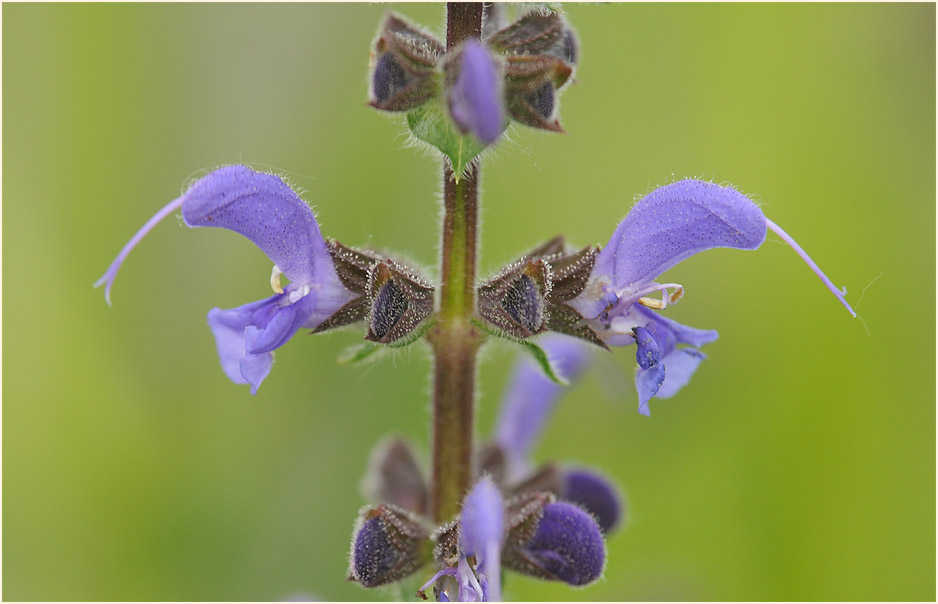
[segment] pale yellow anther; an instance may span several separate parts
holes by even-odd
[[[648,297],[643,297],[638,300],[639,304],[648,308],[659,310],[665,309],[667,307],[667,303],[665,299],[659,299]]]
[[[669,300],[671,304],[677,303],[684,295],[684,291],[683,287],[679,286],[669,296]]]
[[[637,302],[641,305],[654,310],[662,310],[667,308],[669,304],[677,303],[684,296],[684,291],[682,286],[676,286],[673,292],[669,294],[665,288],[660,299],[646,296],[639,299]]]
[[[272,289],[275,293],[280,294],[284,293],[284,290],[280,283],[280,278],[283,273],[276,265],[274,265],[272,271],[270,279],[270,284]]]

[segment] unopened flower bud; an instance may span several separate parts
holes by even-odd
[[[600,528],[589,514],[575,505],[564,502],[554,502],[543,505],[532,536],[523,543],[512,546],[503,559],[504,565],[517,571],[544,579],[562,581],[571,585],[582,586],[593,582],[601,576],[605,562],[605,546]]]
[[[483,144],[493,144],[498,138],[506,126],[500,87],[499,66],[483,46],[474,40],[468,40],[446,65],[449,111],[454,123],[462,133],[471,133]]]
[[[558,495],[563,500],[580,505],[594,517],[603,533],[608,533],[618,524],[622,514],[622,504],[619,496],[613,485],[606,479],[590,471],[578,469],[564,472],[564,488]]]
[[[401,580],[421,567],[428,559],[430,545],[427,532],[415,517],[405,511],[389,505],[382,505],[377,508],[363,510],[356,525],[352,541],[349,579],[357,581],[365,587],[374,587]]]

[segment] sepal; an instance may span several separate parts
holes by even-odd
[[[370,105],[376,109],[388,111],[410,111],[439,95],[441,78],[436,68],[445,53],[443,45],[433,37],[426,34],[394,14],[389,14],[383,24],[374,45],[370,83]]]
[[[478,288],[479,314],[486,320],[501,329],[518,338],[527,338],[546,330],[546,299],[550,292],[551,275],[548,265],[539,258],[523,258],[505,269],[497,276]]]
[[[392,260],[378,262],[370,269],[367,295],[371,303],[368,332],[365,339],[384,344],[411,342],[422,333],[421,325],[433,312],[433,287],[414,272]]]
[[[380,442],[372,452],[366,473],[361,485],[361,489],[366,498],[376,502],[394,505],[422,516],[427,510],[428,495],[427,486],[414,454],[407,441],[400,437],[391,437]]]
[[[347,289],[358,295],[312,331],[316,333],[364,320],[369,323],[366,339],[377,343],[398,346],[409,344],[419,337],[429,325],[425,320],[432,314],[434,289],[429,283],[415,271],[404,265],[373,252],[351,248],[331,239],[327,244],[339,279]],[[349,360],[356,360],[358,355],[353,353]]]
[[[559,13],[555,12],[543,13],[535,11],[522,17],[507,27],[495,33],[486,42],[493,47],[504,54],[526,55],[547,54],[555,56],[574,66],[578,57],[578,44],[574,33]]]
[[[551,55],[519,55],[508,57],[506,61],[505,80],[505,96],[509,114],[514,120],[529,126],[559,132],[564,132],[557,118],[557,92],[566,82],[572,73],[572,68],[561,59]]]
[[[361,511],[353,533],[351,550],[349,579],[370,588],[401,580],[416,571],[428,561],[430,548],[429,533],[418,518],[406,511],[391,505],[381,505],[376,508],[365,508]]]

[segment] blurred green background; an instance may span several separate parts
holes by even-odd
[[[212,306],[231,307],[269,295],[269,261],[247,241],[222,230],[189,231],[168,219],[132,254],[115,286],[112,309],[91,285],[134,231],[193,177],[221,164],[240,162],[286,174],[315,208],[324,233],[347,243],[397,250],[435,273],[440,163],[422,149],[407,149],[402,119],[365,108],[369,44],[387,5],[3,5],[3,598],[9,600],[268,600],[303,592],[325,599],[388,599],[396,590],[367,591],[344,581],[350,529],[362,500],[357,486],[371,448],[385,433],[403,433],[427,451],[429,358],[421,344],[366,367],[337,367],[335,357],[360,337],[354,330],[317,338],[300,335],[278,352],[276,367],[256,397],[226,380],[204,317]],[[807,249],[838,285],[846,284],[863,320],[852,320],[791,250],[774,238],[755,253],[719,249],[691,259],[669,273],[688,293],[668,316],[722,334],[690,385],[672,400],[653,402],[650,420],[636,413],[633,349],[605,357],[565,397],[537,452],[537,459],[571,460],[601,468],[621,485],[629,504],[628,525],[608,539],[609,561],[603,580],[585,591],[509,576],[506,597],[557,600],[934,600],[935,590],[935,5],[667,5],[566,6],[582,42],[582,64],[561,105],[566,137],[517,128],[484,160],[481,274],[489,274],[533,244],[561,232],[577,244],[603,243],[636,196],[681,176],[729,181],[752,196]],[[481,368],[478,427],[488,433],[514,352],[490,345]],[[402,5],[394,8],[440,34],[444,13],[440,5]]]

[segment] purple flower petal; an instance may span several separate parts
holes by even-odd
[[[683,386],[687,384],[699,365],[707,356],[701,352],[691,348],[681,348],[673,351],[664,358],[662,363],[665,367],[666,373],[665,379],[655,396],[659,398],[668,398],[676,394]]]
[[[502,401],[497,422],[495,439],[507,456],[510,470],[513,474],[522,471],[526,460],[552,411],[563,388],[543,375],[543,371],[528,359],[519,360]],[[563,377],[570,381],[576,378],[585,367],[589,356],[588,345],[572,337],[556,334],[548,334],[537,342],[545,351]]]
[[[260,384],[268,375],[272,365],[272,351],[281,346],[305,324],[317,308],[317,293],[312,291],[290,304],[291,293],[295,293],[292,283],[285,293],[229,310],[213,309],[208,313],[208,323],[215,337],[220,360],[226,375],[236,383],[249,383],[252,387],[252,394],[256,394]]]
[[[220,227],[232,230],[248,238],[264,252],[291,281],[307,284],[320,280],[324,269],[327,275],[334,274],[331,258],[311,210],[278,176],[257,172],[243,166],[229,166],[215,171],[196,182],[183,196],[182,213],[186,224],[191,227]]]
[[[608,480],[591,471],[579,469],[566,471],[564,478],[564,491],[561,495],[561,499],[580,505],[594,516],[601,530],[605,533],[610,532],[619,522],[622,511],[622,504],[616,489]]]
[[[538,523],[535,534],[522,548],[529,558],[543,570],[560,580],[572,585],[580,586],[590,584],[601,576],[605,562],[605,546],[600,528],[590,515],[574,505],[563,502],[545,504],[542,517]]]
[[[765,217],[757,206],[745,196],[734,189],[696,180],[683,180],[657,189],[637,203],[618,227],[607,245],[598,256],[593,273],[611,275],[614,287],[621,288],[650,282],[670,267],[698,252],[715,247],[729,247],[743,249],[757,249],[764,240],[766,233]]]
[[[491,144],[497,140],[504,128],[504,115],[500,96],[498,72],[492,57],[477,41],[469,40],[463,46],[459,67],[459,73],[453,86],[449,93],[449,107],[452,118],[462,132],[472,132],[482,143]]]
[[[244,384],[249,383],[241,373],[240,363],[246,352],[245,337],[245,330],[248,326],[256,324],[254,317],[255,312],[271,312],[280,295],[231,309],[213,308],[208,314],[208,324],[215,337],[218,354],[223,369],[228,378],[234,382]]]
[[[479,563],[480,571],[484,573],[487,580],[486,589],[490,601],[500,600],[500,555],[505,529],[504,505],[500,492],[489,477],[483,477],[473,488],[464,500],[461,514],[459,535],[461,552],[466,556],[475,556]]]
[[[310,208],[277,176],[254,171],[244,166],[228,166],[215,171],[199,180],[182,196],[166,205],[143,226],[122,249],[103,276],[95,283],[95,287],[106,284],[105,294],[109,304],[112,285],[126,257],[147,233],[166,217],[181,208],[184,220],[189,227],[212,226],[227,228],[246,236],[269,257],[291,281],[306,284],[319,283],[333,289],[341,288],[335,273],[330,256]]]
[[[636,373],[635,382],[636,387],[639,397],[639,412],[644,415],[650,415],[650,411],[648,407],[648,403],[653,396],[658,392],[665,379],[666,371],[664,364],[658,363],[647,369],[639,368]]]

